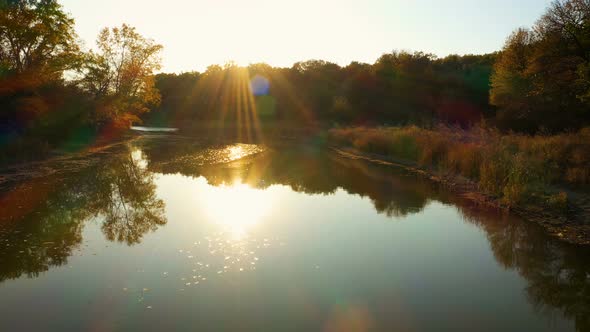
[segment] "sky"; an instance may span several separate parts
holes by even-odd
[[[382,54],[395,50],[422,51],[440,56],[451,54],[483,54],[501,49],[507,37],[515,28],[532,26],[552,0],[359,0],[355,1],[317,0],[105,0],[98,1],[78,0],[61,0],[64,9],[75,18],[77,31],[87,48],[94,48],[96,36],[102,28],[118,26],[124,23],[134,26],[140,34],[153,39],[164,46],[162,72],[202,71],[209,65],[234,61],[241,65],[262,62],[275,66],[290,66],[297,61],[320,59],[346,65],[352,61],[372,63]]]

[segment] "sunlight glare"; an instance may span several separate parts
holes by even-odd
[[[272,205],[272,198],[267,191],[255,189],[239,181],[231,185],[225,185],[218,187],[212,187],[210,192],[204,197],[206,200],[206,211],[213,221],[225,227],[232,235],[234,239],[238,240],[244,237],[249,229],[260,222],[262,219],[270,214]]]
[[[236,160],[241,158],[245,156],[247,154],[246,153],[241,145],[236,145],[228,148],[230,161],[231,160]]]
[[[137,165],[140,169],[144,170],[147,169],[148,163],[142,150],[138,149],[134,149],[131,153],[131,159],[135,165]]]

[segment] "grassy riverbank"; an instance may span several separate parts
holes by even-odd
[[[392,127],[370,128],[361,127],[333,129],[329,133],[329,142],[334,145],[352,147],[362,152],[377,154],[392,158],[414,163],[420,166],[455,175],[461,175],[478,184],[481,191],[498,199],[501,203],[511,207],[533,204],[564,212],[568,209],[569,190],[586,190],[590,180],[590,128],[586,128],[578,132],[555,135],[541,135],[531,136],[515,134],[501,134],[495,131],[478,128],[465,131],[460,129],[445,127],[441,127],[431,130],[411,126],[407,127]]]

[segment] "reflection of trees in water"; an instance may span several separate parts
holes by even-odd
[[[145,151],[152,171],[168,174],[182,174],[195,177],[204,176],[208,183],[215,186],[233,184],[237,179],[256,188],[264,188],[276,184],[288,186],[295,191],[310,194],[332,195],[340,188],[350,193],[370,198],[378,212],[393,216],[402,216],[420,211],[426,205],[433,194],[432,187],[414,176],[403,177],[391,175],[391,168],[377,169],[373,167],[368,167],[366,162],[346,160],[313,148],[298,148],[277,152],[267,152],[261,155],[229,163],[203,166],[188,162],[181,162],[192,158],[176,158],[180,162],[169,163],[170,145],[165,149],[156,146]],[[192,153],[186,150],[186,145],[178,148],[181,154]],[[198,145],[193,153],[200,153]]]
[[[140,242],[143,235],[166,223],[163,201],[156,197],[153,176],[131,157],[128,150],[108,157],[98,165],[91,166],[65,178],[49,177],[3,194],[10,197],[10,201],[21,202],[26,211],[0,209],[0,281],[17,278],[24,274],[30,277],[34,277],[54,266],[66,264],[68,259],[81,244],[84,222],[92,218],[102,221],[102,231],[109,240],[135,244]],[[46,192],[43,196],[33,195],[34,192]]]
[[[94,215],[99,215],[103,217],[102,230],[106,237],[112,241],[124,242],[130,245],[140,243],[143,235],[151,231],[155,231],[160,226],[166,224],[166,219],[164,213],[164,202],[155,196],[156,187],[153,181],[153,175],[139,165],[139,161],[132,158],[130,154],[123,154],[113,163],[100,171],[95,179],[96,189],[93,193],[93,199],[88,206]]]
[[[508,269],[515,269],[526,279],[528,299],[539,312],[557,311],[574,320],[578,331],[590,331],[590,250],[567,245],[548,237],[540,228],[495,211],[488,211],[460,199],[414,176],[394,173],[391,168],[374,166],[362,161],[347,160],[312,149],[305,148],[266,153],[230,163],[210,166],[165,162],[180,151],[168,146],[161,152],[157,147],[145,149],[151,170],[164,173],[179,173],[190,176],[204,176],[212,185],[231,184],[237,179],[254,187],[265,188],[274,184],[286,185],[296,191],[314,194],[334,194],[338,188],[371,199],[377,211],[392,216],[402,216],[421,211],[432,199],[456,206],[468,222],[475,224],[486,232],[490,245],[499,264]],[[0,227],[0,281],[26,275],[33,277],[53,266],[63,265],[81,243],[84,221],[94,217],[102,221],[102,231],[109,240],[133,244],[140,242],[143,235],[166,223],[163,202],[156,197],[152,175],[127,151],[107,158],[102,164],[89,167],[63,180],[53,178],[31,184],[30,189],[12,190],[13,202],[21,202],[23,207],[34,206],[29,200],[36,200],[37,207],[29,211],[17,222],[1,222],[7,227]],[[0,219],[8,221],[14,215],[20,216],[18,209],[8,209],[0,208]],[[197,149],[183,146],[182,154],[198,153]],[[46,196],[39,196],[39,192],[48,192]]]
[[[337,157],[333,157],[334,171],[339,172],[339,176],[336,180],[342,183],[341,187],[350,193],[369,197],[377,211],[385,214],[390,217],[394,216],[401,217],[411,214],[418,213],[423,210],[428,203],[438,194],[430,184],[415,176],[401,172],[393,175],[391,167],[379,167],[372,165],[360,160],[348,160]]]
[[[459,206],[462,212],[468,221],[473,223],[485,230],[496,260],[505,268],[517,270],[527,281],[526,291],[530,302],[539,313],[549,314],[553,311],[561,312],[565,316],[575,321],[576,331],[590,331],[590,249],[571,245],[548,237],[541,227],[517,220],[506,215],[502,216],[497,213],[483,213],[482,209],[475,210]]]
[[[62,195],[67,189],[67,185],[51,182],[46,184],[38,183],[39,186],[53,186],[60,192],[59,199],[48,198],[44,205],[24,218],[14,225],[2,225],[0,236],[0,281],[17,278],[24,274],[30,277],[36,277],[42,272],[46,271],[52,266],[59,266],[65,264],[74,251],[82,241],[82,226],[79,220],[87,216],[84,212],[79,210],[80,198],[75,195]],[[30,194],[29,190],[22,190],[19,194],[25,195]],[[22,201],[26,200],[28,196],[22,196]],[[2,215],[3,219],[10,216]]]
[[[517,270],[528,282],[526,290],[529,301],[542,314],[548,311],[557,311],[574,320],[578,331],[590,331],[590,250],[568,245],[547,236],[540,228],[495,210],[487,210],[455,196],[425,180],[409,175],[395,174],[391,168],[372,165],[362,161],[344,159],[311,149],[302,148],[269,153],[251,158],[213,167],[202,167],[180,163],[163,165],[159,163],[160,157],[157,149],[147,150],[148,156],[155,171],[166,173],[179,173],[190,176],[204,176],[211,185],[232,184],[237,178],[254,187],[264,188],[274,184],[287,185],[296,191],[312,194],[332,194],[339,188],[371,199],[376,210],[389,216],[401,216],[420,212],[432,199],[456,206],[467,221],[485,230],[496,259],[504,268]],[[188,153],[185,146],[182,153]]]

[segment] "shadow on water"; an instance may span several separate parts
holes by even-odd
[[[546,315],[557,311],[574,321],[578,331],[590,331],[590,250],[559,242],[545,235],[540,228],[501,212],[478,207],[419,177],[383,166],[372,165],[363,161],[344,159],[336,155],[310,147],[297,147],[264,150],[259,147],[236,145],[234,150],[223,147],[204,147],[197,143],[181,144],[175,141],[155,143],[149,140],[140,141],[105,156],[101,162],[65,176],[56,176],[33,180],[14,188],[0,196],[0,263],[0,282],[25,276],[32,278],[53,267],[67,264],[69,258],[82,243],[82,231],[86,222],[100,222],[102,231],[107,240],[133,245],[141,242],[146,233],[155,231],[167,223],[164,202],[156,197],[155,174],[181,174],[188,177],[203,177],[214,186],[234,183],[237,179],[255,188],[263,189],[276,184],[288,186],[294,191],[314,195],[332,195],[339,189],[370,199],[376,211],[391,217],[401,217],[421,212],[431,200],[454,206],[460,211],[465,221],[484,230],[497,262],[506,269],[515,270],[526,280],[528,299],[538,313]]]

